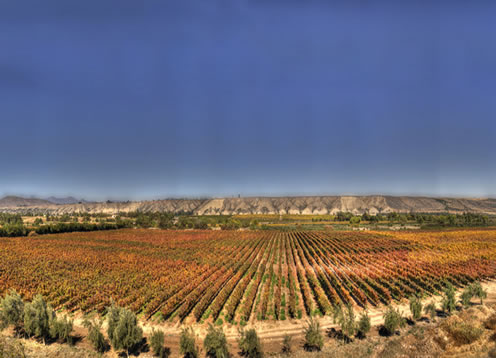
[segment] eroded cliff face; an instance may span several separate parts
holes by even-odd
[[[254,197],[232,198],[198,199],[170,199],[150,201],[122,202],[104,202],[57,205],[50,202],[38,199],[29,199],[9,197],[0,200],[0,211],[9,212],[27,212],[60,214],[76,212],[101,213],[115,214],[119,212],[137,211],[185,212],[200,215],[264,214],[334,214],[341,211],[357,214],[367,213],[372,214],[394,212],[413,212],[436,213],[446,212],[457,213],[470,212],[496,215],[496,199],[443,198],[400,196],[389,196],[376,195],[372,196],[311,196],[289,197]]]

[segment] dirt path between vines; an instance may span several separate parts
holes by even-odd
[[[306,324],[306,320],[288,320],[284,321],[269,321],[250,323],[244,328],[255,328],[261,340],[265,352],[270,353],[280,352],[283,339],[286,334],[292,336],[292,344],[294,348],[299,348],[303,346],[303,330]],[[165,346],[170,348],[171,352],[170,357],[179,357],[179,339],[182,326],[178,324],[165,323],[161,324],[155,324],[151,322],[140,322],[146,336],[151,333],[152,329],[161,329],[165,334]],[[371,334],[377,334],[378,327],[383,324],[384,305],[378,307],[370,308],[368,312],[373,329]],[[74,329],[76,334],[83,338],[76,344],[79,346],[85,346],[91,349],[89,343],[86,338],[87,334],[87,330],[83,327],[83,318],[77,315],[74,319]],[[231,353],[237,352],[238,326],[228,325],[224,324],[224,330],[231,348]],[[496,280],[482,283],[488,294],[485,303],[491,304],[496,302]],[[193,324],[192,326],[198,337],[197,344],[201,347],[208,327],[204,324]],[[331,328],[337,328],[337,325],[333,323],[332,317],[325,316],[318,319],[323,334]],[[400,309],[404,316],[410,316],[408,301],[404,300],[394,306]],[[434,302],[439,308],[442,297],[440,295],[427,298],[423,300],[424,304]],[[139,355],[144,357],[151,356],[151,352]],[[116,356],[114,352],[108,352],[106,356]],[[357,317],[361,314],[362,310],[356,310]],[[473,303],[478,302],[474,298]],[[106,329],[105,323],[102,329]]]

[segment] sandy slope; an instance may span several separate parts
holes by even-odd
[[[140,211],[152,211],[191,212],[198,215],[266,214],[334,214],[341,211],[359,214],[366,212],[373,214],[393,212],[427,212],[434,213],[447,212],[458,213],[469,212],[489,214],[496,214],[496,199],[447,198],[371,195],[373,196],[309,196],[287,197],[253,197],[202,199],[172,199],[148,201],[124,202],[108,202],[56,205],[47,201],[14,197],[7,197],[0,200],[0,211],[62,214],[76,212],[101,213],[115,214],[119,212]]]

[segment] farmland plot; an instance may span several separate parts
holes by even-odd
[[[480,230],[435,231],[384,233],[358,232],[194,231],[126,230],[107,232],[75,233],[29,237],[0,239],[0,295],[13,287],[28,299],[37,293],[43,294],[56,308],[71,311],[101,311],[113,301],[134,310],[145,319],[160,318],[176,322],[246,322],[260,320],[300,319],[312,314],[329,314],[335,305],[346,303],[361,307],[385,304],[419,294],[431,295],[440,292],[448,282],[461,287],[473,281],[494,278],[496,274],[496,229]]]

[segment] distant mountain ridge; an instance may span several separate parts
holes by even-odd
[[[122,212],[140,211],[147,212],[185,212],[200,215],[266,214],[334,214],[341,211],[357,214],[367,213],[372,214],[394,212],[406,213],[410,212],[423,213],[459,213],[468,212],[492,215],[496,215],[496,199],[454,198],[403,196],[372,195],[370,196],[322,196],[268,197],[219,198],[207,199],[169,199],[148,201],[118,202],[89,202],[58,204],[48,200],[10,196],[0,199],[0,211],[7,212],[22,212],[59,214],[79,212],[116,214]]]

